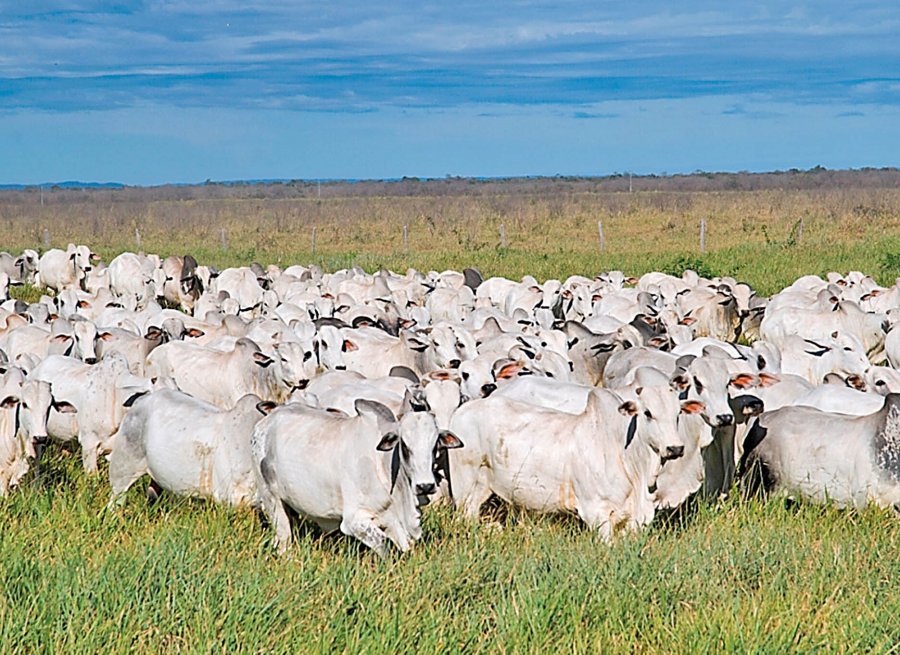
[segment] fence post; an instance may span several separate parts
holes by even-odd
[[[141,236],[140,232],[138,228],[135,228],[135,238],[136,248],[139,252],[141,249]]]
[[[403,248],[405,253],[409,253],[409,238],[408,225],[405,224],[403,227]]]
[[[227,236],[225,228],[220,228],[220,240],[221,248],[223,252],[227,252],[228,248]]]
[[[313,225],[311,236],[311,251],[313,255],[316,253],[316,243],[317,227]]]
[[[705,219],[701,218],[700,227],[700,252],[705,254],[706,244],[705,246],[706,228],[706,223]]]
[[[605,251],[605,238],[602,221],[598,220],[597,224],[598,228],[599,242],[599,249],[601,252]]]
[[[45,227],[43,230],[43,245],[45,250],[50,249],[50,236],[48,228]]]
[[[506,233],[505,229],[505,225],[501,223],[500,226],[500,244],[501,248],[506,249],[508,246]]]

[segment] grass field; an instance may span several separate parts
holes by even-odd
[[[478,196],[394,196],[274,199],[270,198],[119,200],[113,191],[85,194],[85,200],[40,204],[36,197],[14,202],[0,194],[0,248],[18,250],[43,246],[45,228],[54,247],[64,247],[69,242],[90,243],[107,261],[120,252],[136,249],[135,230],[140,230],[142,249],[163,255],[193,253],[200,262],[223,266],[259,262],[282,264],[316,261],[329,270],[357,264],[371,271],[383,267],[403,271],[409,266],[426,270],[478,266],[485,275],[556,277],[618,269],[637,275],[650,270],[678,271],[689,263],[713,274],[735,275],[770,295],[802,273],[824,273],[830,270],[864,270],[889,283],[900,273],[900,189],[850,189],[794,191],[772,190],[757,191],[521,194]],[[699,253],[700,219],[707,220],[706,253]],[[603,221],[606,248],[600,252],[597,221]],[[409,226],[409,250],[404,250],[403,225]],[[507,234],[507,247],[500,247],[500,224]],[[311,251],[313,226],[316,230],[316,252]]]
[[[300,529],[293,559],[274,557],[269,536],[255,514],[166,497],[148,508],[138,485],[118,514],[104,512],[109,490],[104,478],[86,479],[75,455],[54,448],[39,486],[27,484],[0,504],[0,645],[8,653],[311,652],[585,652],[804,652],[885,653],[900,650],[900,522],[890,513],[871,510],[861,513],[738,497],[655,522],[651,529],[608,546],[573,520],[512,514],[474,524],[454,518],[446,508],[427,508],[423,541],[409,554],[380,561],[351,540]],[[70,240],[88,242],[106,258],[134,246],[134,227],[141,229],[144,250],[166,253],[194,252],[202,263],[319,261],[330,268],[342,265],[435,268],[479,265],[486,274],[558,276],[620,267],[630,273],[692,265],[744,278],[768,294],[800,274],[852,269],[871,271],[885,282],[900,274],[900,190],[573,195],[560,198],[383,198],[311,200],[161,201],[157,203],[0,204],[0,249],[39,246],[45,226],[58,246]],[[697,253],[698,219],[708,219],[707,253]],[[598,254],[596,220],[604,220],[607,250]],[[402,225],[410,225],[410,254],[402,250]],[[510,247],[498,248],[500,222],[506,226]],[[317,254],[309,249],[311,225],[317,225]],[[220,230],[227,230],[228,250],[221,249]]]

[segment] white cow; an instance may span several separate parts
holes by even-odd
[[[224,352],[189,343],[178,341],[162,345],[153,350],[147,359],[146,372],[151,379],[170,379],[179,390],[228,410],[243,396],[252,393],[263,399],[279,402],[284,401],[295,385],[293,381],[282,379],[280,362],[264,354],[252,340],[241,338],[236,341],[232,351]]]
[[[148,475],[162,488],[178,495],[206,498],[236,506],[252,503],[256,495],[256,481],[251,461],[250,442],[254,426],[275,404],[261,402],[258,396],[249,394],[240,399],[232,410],[224,410],[175,390],[159,390],[135,401],[116,433],[110,459],[111,506],[124,501],[124,495],[133,483],[143,475]]]
[[[112,445],[111,439],[118,428],[124,413],[124,404],[131,396],[149,391],[150,384],[147,380],[130,374],[127,361],[120,353],[112,352],[97,364],[91,366],[65,356],[53,355],[46,358],[33,370],[30,377],[51,383],[54,398],[72,405],[78,412],[62,411],[56,405],[50,412],[47,425],[49,436],[58,441],[68,441],[77,439],[81,446],[83,466],[88,473],[96,473],[98,455],[109,451]]]
[[[748,436],[742,469],[751,476],[751,483],[761,482],[769,490],[775,490],[785,495],[803,497],[819,503],[832,502],[840,507],[862,508],[869,503],[882,507],[897,507],[900,503],[900,395],[891,394],[886,397],[882,408],[871,414],[860,416],[831,413],[808,407],[792,406],[762,414]]]
[[[401,551],[407,551],[421,535],[420,518],[417,497],[430,496],[436,491],[435,452],[441,449],[460,448],[463,444],[449,432],[439,432],[432,416],[426,412],[410,412],[398,420],[384,405],[359,399],[356,403],[357,416],[349,417],[292,403],[278,408],[257,424],[251,443],[261,507],[274,527],[276,544],[281,554],[289,548],[291,536],[290,522],[285,508],[290,507],[302,517],[312,520],[327,532],[338,530],[358,539],[381,555],[386,555],[388,540]]]
[[[51,406],[61,412],[75,412],[74,407],[67,403],[53,401],[50,384],[43,381],[26,378],[20,368],[10,367],[0,378],[0,496],[4,496],[29,470],[29,458],[36,457],[35,444],[42,444],[47,438],[47,421]]]
[[[86,245],[76,246],[70,243],[65,251],[58,249],[51,249],[44,253],[39,260],[36,284],[59,292],[66,289],[79,289],[86,274],[91,268],[91,261],[97,259]]]
[[[663,460],[681,456],[685,447],[677,431],[678,398],[672,389],[647,388],[636,394],[637,401],[626,401],[611,391],[600,389],[590,391],[584,410],[576,415],[496,395],[464,404],[454,415],[450,429],[468,444],[466,448],[450,457],[450,483],[453,499],[467,516],[475,516],[492,492],[511,504],[543,512],[569,512],[577,514],[591,529],[596,529],[608,541],[620,527],[632,531],[652,521],[656,507],[649,489],[655,482]]]

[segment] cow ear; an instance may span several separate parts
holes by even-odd
[[[634,416],[638,413],[638,408],[635,402],[631,401],[627,401],[618,406],[618,411],[622,414],[626,416]]]
[[[411,336],[408,336],[406,340],[408,347],[413,350],[417,352],[423,352],[427,349],[429,344],[426,342]]]
[[[72,339],[71,335],[62,334],[54,336],[52,340],[57,343],[63,343]]]
[[[113,335],[111,333],[107,332],[102,332],[97,335],[97,338],[103,341],[108,341],[112,339],[113,339]]]
[[[270,401],[262,401],[256,404],[256,408],[262,415],[267,415],[273,411],[277,406],[276,402]]]
[[[344,339],[342,346],[342,352],[354,352],[359,349],[357,345],[349,339]]]
[[[190,328],[185,331],[185,335],[192,338],[197,338],[205,335],[205,332],[197,328]]]
[[[159,339],[163,336],[163,332],[160,328],[155,326],[150,326],[152,327],[148,328],[144,336],[145,339],[150,340],[154,340]]]
[[[681,412],[687,414],[697,414],[701,412],[705,409],[704,403],[694,400],[689,400],[681,403]]]
[[[665,337],[658,336],[654,336],[647,341],[647,345],[655,348],[660,349],[669,342]]]
[[[256,364],[264,368],[272,364],[274,360],[266,355],[260,352],[253,352],[253,359]]]
[[[696,323],[696,319],[692,317],[686,316],[679,321],[679,324],[687,326],[690,326]]]
[[[77,413],[77,410],[74,405],[73,405],[67,401],[53,401],[52,404],[53,409],[62,414],[72,414]]]
[[[680,391],[687,389],[690,383],[689,378],[684,374],[678,374],[671,377],[670,384],[673,389]]]
[[[500,370],[496,372],[495,377],[496,380],[505,379],[509,379],[515,377],[525,366],[524,362],[520,361],[513,361],[502,366]]]
[[[132,407],[135,402],[141,397],[149,393],[148,391],[141,391],[131,395],[123,404],[124,407]]]
[[[13,408],[17,406],[19,402],[19,398],[15,396],[11,395],[3,399],[0,403],[0,409],[8,410]]]
[[[448,430],[440,430],[437,444],[439,448],[450,449],[462,448],[464,445],[462,441],[454,434]]]
[[[742,373],[732,377],[729,384],[739,389],[744,389],[752,387],[758,382],[753,375]]]
[[[399,435],[394,432],[389,432],[382,437],[376,448],[377,451],[387,452],[392,450],[396,446],[400,439]]]

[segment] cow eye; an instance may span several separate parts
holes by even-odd
[[[22,407],[25,409],[28,409],[28,404],[23,401],[22,403]]]
[[[886,383],[882,380],[877,380],[875,383],[876,386],[884,386],[885,384]]]
[[[654,418],[649,410],[645,410],[644,413],[645,417],[649,420],[651,420]]]
[[[844,350],[848,352],[849,352],[853,349],[850,347],[844,347]]]
[[[303,361],[308,361],[312,356],[312,352],[306,351],[308,352],[305,352],[303,357]]]
[[[458,341],[456,343],[456,348],[461,350],[464,349],[465,349],[465,344],[462,343]]]
[[[438,342],[434,341],[433,343],[434,347],[439,348],[440,346]]]
[[[701,394],[703,390],[703,386],[699,380],[695,377],[694,377],[693,381],[697,392]]]
[[[466,372],[462,372],[461,375],[463,380],[468,380],[469,378],[469,374]],[[882,384],[884,383],[879,383]]]

